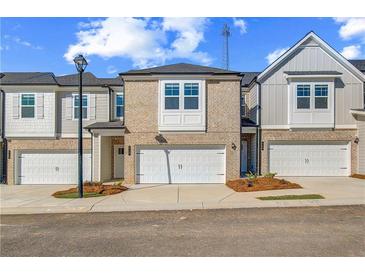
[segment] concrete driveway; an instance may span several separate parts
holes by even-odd
[[[0,205],[2,214],[66,213],[79,212],[101,212],[124,211],[163,210],[196,209],[239,208],[266,207],[285,207],[339,205],[354,205],[365,204],[365,180],[346,177],[291,177],[286,179],[300,184],[304,189],[279,190],[243,193],[237,193],[224,185],[216,184],[163,185],[136,185],[130,186],[130,190],[116,195],[83,199],[58,199],[51,196],[53,192],[71,187],[72,186],[52,185],[45,186],[37,185],[1,186],[1,196]],[[326,198],[321,200],[262,201],[255,198],[262,196],[288,195],[286,194],[320,194]]]

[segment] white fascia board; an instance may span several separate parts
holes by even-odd
[[[353,75],[354,75],[359,79],[364,82],[365,80],[365,75],[362,73],[344,57],[330,46],[323,40],[313,32],[310,32],[303,38],[283,54],[271,64],[256,78],[259,83],[261,79],[280,64],[282,63],[282,61],[292,54],[297,48],[301,46],[303,42],[310,38],[314,39],[321,46],[330,53],[331,53],[333,58],[334,58],[343,66],[347,69],[349,69]]]
[[[331,74],[333,75],[326,74],[328,75],[316,74],[310,75],[306,74],[300,75],[289,75],[285,73],[284,72],[285,78],[289,79],[296,78],[327,78],[339,78],[342,76],[338,74]]]

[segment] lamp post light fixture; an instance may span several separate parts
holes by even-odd
[[[86,60],[82,55],[78,55],[73,60],[75,64],[76,68],[79,73],[79,88],[78,105],[79,109],[78,120],[78,188],[79,198],[83,198],[83,131],[82,124],[83,114],[82,85],[82,74],[85,70],[88,64]]]

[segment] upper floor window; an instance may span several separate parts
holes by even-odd
[[[117,94],[115,100],[116,100],[115,103],[116,112],[114,113],[116,113],[116,117],[119,118],[124,116],[124,95],[122,94]]]
[[[191,109],[199,109],[199,84],[197,83],[185,83],[184,86],[184,109],[188,110]]]
[[[179,83],[166,83],[165,86],[165,109],[168,110],[178,110],[180,106],[179,102],[180,98],[179,99],[180,96]]]
[[[310,109],[310,85],[297,85],[296,94],[297,92],[297,109]]]
[[[159,130],[164,131],[204,131],[206,128],[206,116],[205,109],[206,105],[205,88],[205,81],[196,79],[173,79],[169,80],[160,80],[159,84],[159,99],[158,103],[159,111]]]
[[[315,108],[318,109],[327,109],[328,107],[328,85],[315,85]]]
[[[22,94],[21,97],[21,117],[24,118],[34,118],[35,116],[35,95],[33,94]]]
[[[73,99],[73,115],[74,119],[78,119],[79,117],[79,110],[80,104],[79,95],[74,95]],[[82,117],[83,119],[87,119],[88,117],[88,95],[83,95],[82,98]]]

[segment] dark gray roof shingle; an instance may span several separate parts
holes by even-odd
[[[55,79],[54,74],[50,72],[3,72],[4,76],[0,79],[0,84],[3,85],[12,85],[16,84],[25,85],[29,84],[50,85],[56,85],[57,83]]]
[[[89,72],[87,72],[83,74],[83,85],[88,86],[96,86],[109,85],[120,86],[122,85],[122,81],[119,77],[115,78],[99,78],[95,77],[95,75]],[[79,83],[79,74],[70,74],[72,75],[57,76],[56,79],[59,85],[64,86],[77,86]]]
[[[118,120],[117,121],[103,122],[97,122],[84,127],[86,129],[121,129],[125,128],[125,127],[122,121]]]
[[[349,62],[353,65],[359,70],[364,73],[365,73],[365,59],[361,60],[349,60]]]
[[[233,71],[217,68],[205,66],[196,65],[184,63],[177,63],[179,64],[174,64],[156,67],[144,69],[136,70],[130,70],[119,75],[142,75],[163,74],[235,74],[239,76],[240,72]]]
[[[244,118],[241,118],[241,126],[244,127],[258,127],[258,126],[255,122],[250,119],[246,117],[242,117]]]
[[[74,74],[61,76],[56,76],[51,72],[3,72],[0,81],[0,85],[48,85],[71,86],[78,86],[79,82],[79,78],[78,74]],[[83,73],[83,86],[101,86],[105,85],[118,86],[122,86],[123,82],[120,77],[112,78],[98,78],[90,72]]]
[[[248,87],[256,78],[260,73],[261,72],[244,72],[242,73],[243,75],[241,83],[241,86],[244,87]]]

